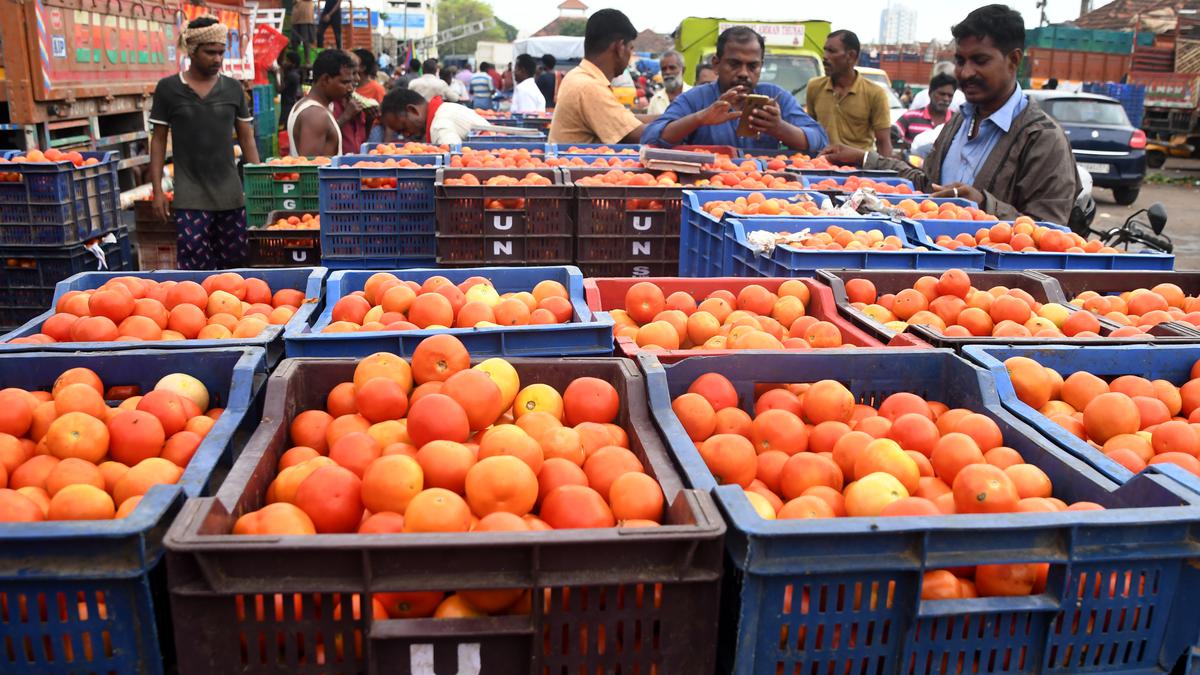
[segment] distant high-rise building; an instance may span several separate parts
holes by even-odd
[[[888,6],[881,11],[879,37],[879,44],[890,44],[911,43],[916,41],[916,25],[917,11],[904,3],[889,1]]]

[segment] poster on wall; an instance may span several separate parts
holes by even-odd
[[[205,7],[184,2],[181,6],[183,17],[180,28],[184,27],[188,21],[203,15],[213,15],[230,30],[224,60],[222,66],[222,75],[241,80],[251,80],[255,77],[253,48],[251,43],[253,34],[252,17],[249,9],[208,3]],[[179,65],[181,70],[187,69],[191,63],[185,53],[180,53]]]

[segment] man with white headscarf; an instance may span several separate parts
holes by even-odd
[[[243,190],[229,137],[235,130],[245,163],[260,162],[244,89],[238,81],[220,74],[229,30],[210,15],[190,21],[180,32],[180,45],[191,61],[186,71],[160,79],[155,89],[150,117],[152,127],[150,172],[156,213],[165,220],[167,216],[167,201],[161,186],[168,131],[173,142],[175,220],[178,234],[177,259],[179,269],[224,269],[245,266],[248,254]]]

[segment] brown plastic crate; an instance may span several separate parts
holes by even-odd
[[[321,262],[320,230],[266,230],[266,225],[291,216],[318,215],[317,211],[288,211],[278,210],[269,212],[263,227],[248,227],[247,232],[249,252],[249,266],[267,268],[319,266]]]
[[[177,232],[174,216],[174,209],[172,204],[168,201],[168,220],[162,220],[154,213],[152,200],[138,200],[133,203],[134,219],[134,229],[138,234],[147,233],[169,233],[173,234]]]
[[[631,361],[601,357],[596,359],[511,359],[524,384],[543,382],[562,390],[574,377],[596,376],[617,386],[623,401],[618,423],[629,431],[632,449],[670,497],[663,528],[564,530],[534,533],[242,536],[228,535],[237,516],[261,506],[280,455],[286,450],[288,421],[302,410],[323,406],[331,387],[353,378],[355,359],[286,359],[269,380],[263,420],[215,497],[189,501],[166,536],[169,581],[180,673],[457,673],[714,673],[723,524],[708,494],[685,489],[649,416],[644,380]],[[350,603],[352,594],[415,590],[451,590],[466,588],[533,588],[532,614],[471,619],[421,619],[355,620],[348,611],[333,619],[333,602]],[[483,670],[458,670],[457,662],[474,651]],[[418,654],[433,659],[436,671],[412,669]],[[275,593],[294,600],[275,613]],[[316,645],[322,646],[324,665],[316,664]],[[364,644],[361,654],[349,648],[358,638]]]
[[[573,262],[574,239],[569,236],[542,236],[538,237],[504,236],[443,236],[439,234],[437,238],[438,264],[449,266],[536,265],[559,263],[569,264]]]
[[[438,237],[461,235],[486,236],[540,236],[554,235],[573,236],[575,232],[571,211],[571,204],[574,188],[567,182],[563,170],[555,168],[531,169],[454,169],[444,168],[438,170],[435,186]],[[549,178],[555,183],[548,186],[477,186],[443,185],[446,178],[458,178],[468,173],[473,174],[483,181],[495,176],[509,176],[520,178],[531,173]],[[506,200],[524,199],[524,207],[491,209],[487,205],[494,200]]]
[[[1196,340],[1182,327],[1172,323],[1159,324],[1143,337],[1106,337],[1120,326],[1106,318],[1098,316],[1101,338],[1025,338],[981,336],[961,337],[949,337],[924,325],[911,325],[905,330],[936,348],[950,348],[960,351],[964,346],[973,344],[1033,346],[1049,344],[1064,344],[1080,346],[1097,345],[1110,346],[1122,344],[1147,344],[1153,342],[1192,342]],[[845,282],[856,277],[870,280],[875,286],[878,294],[895,293],[912,286],[922,276],[937,276],[940,272],[913,270],[817,270],[817,279],[831,287],[839,310],[847,319],[882,341],[888,342],[896,337],[897,332],[875,321],[851,305],[845,290]],[[976,288],[990,288],[998,285],[1026,290],[1038,303],[1055,302],[1054,292],[1058,287],[1054,279],[1040,272],[1028,271],[972,271],[967,272]],[[1085,311],[1068,304],[1069,311]]]
[[[584,261],[577,261],[576,265],[586,278],[617,277],[663,277],[678,276],[678,261],[660,261],[656,262],[634,261],[594,262]]]
[[[138,257],[138,270],[172,270],[178,268],[177,255],[177,236],[175,232],[163,233],[150,231],[152,232],[137,232],[136,250]]]

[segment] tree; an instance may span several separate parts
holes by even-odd
[[[498,26],[503,29],[505,36],[505,41],[511,42],[515,40],[519,31],[516,27],[504,21],[498,17],[495,18]]]
[[[586,35],[586,20],[582,19],[564,19],[558,22],[559,34],[563,36],[567,36],[582,37]]]
[[[443,0],[437,4],[438,27],[442,30],[487,19],[495,19],[492,7],[484,0]],[[497,20],[497,24],[484,32],[439,45],[439,53],[444,54],[474,54],[478,41],[510,41],[515,38],[516,32],[514,28],[510,37],[506,28],[513,28]]]

